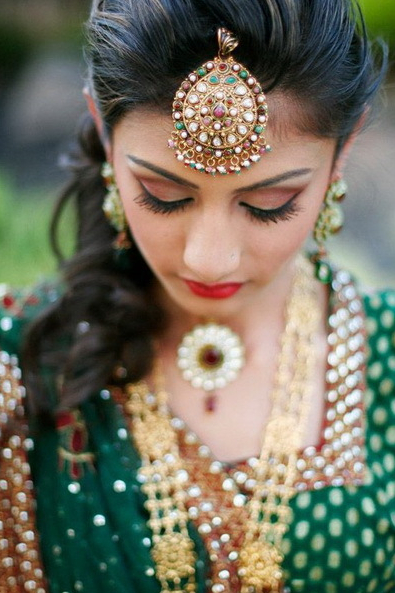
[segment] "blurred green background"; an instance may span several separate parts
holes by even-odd
[[[82,55],[83,23],[88,14],[90,2],[86,0],[0,0],[0,281],[20,286],[35,282],[41,277],[54,273],[56,265],[49,248],[48,237],[49,218],[58,192],[66,180],[58,165],[58,158],[73,136],[76,121],[84,109],[81,93],[84,71]],[[395,182],[395,97],[394,72],[390,73],[380,119],[359,141],[349,166],[350,197],[346,205],[346,228],[332,246],[335,259],[349,266],[367,282],[377,285],[395,284],[395,211],[393,193]],[[390,45],[392,62],[395,55],[395,0],[360,0],[372,36],[381,36]],[[61,240],[66,251],[71,252],[73,244],[72,215],[66,217]]]

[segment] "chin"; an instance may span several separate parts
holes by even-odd
[[[234,295],[228,298],[216,299],[199,297],[190,293],[186,295],[177,291],[167,292],[167,297],[170,298],[171,303],[191,316],[209,318],[213,317],[217,320],[232,317],[240,313],[243,308],[247,306],[245,299],[240,298],[240,295]]]

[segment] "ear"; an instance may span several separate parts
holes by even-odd
[[[100,114],[95,101],[90,91],[86,85],[83,90],[83,94],[85,98],[87,105],[89,111],[95,123],[96,128],[99,136],[103,145],[104,150],[106,154],[107,161],[112,162],[112,156],[111,145],[106,135],[103,121]]]
[[[348,160],[349,155],[351,150],[365,123],[369,112],[368,108],[366,108],[363,114],[360,118],[358,122],[353,131],[346,141],[335,161],[332,174],[332,182],[343,177],[343,173]]]
[[[358,135],[358,132],[353,132],[351,136],[347,140],[341,150],[335,161],[332,173],[332,181],[338,180],[343,177],[344,170],[347,163],[348,159],[352,146],[353,146]]]

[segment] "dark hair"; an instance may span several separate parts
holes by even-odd
[[[255,75],[268,95],[272,92],[281,93],[292,99],[297,115],[295,124],[316,135],[337,138],[339,148],[355,128],[376,94],[385,72],[386,50],[381,46],[381,60],[377,60],[367,36],[358,3],[351,0],[184,0],[95,0],[87,27],[87,45],[88,81],[109,136],[114,126],[131,110],[139,106],[149,106],[170,114],[174,93],[188,73],[217,54],[216,30],[222,25],[230,30],[240,39],[234,56]],[[27,383],[34,409],[50,408],[50,399],[40,383],[40,366],[53,367],[62,378],[61,405],[77,405],[109,381],[118,363],[127,369],[121,380],[137,380],[149,370],[152,359],[152,337],[163,328],[164,316],[157,306],[152,293],[153,276],[136,247],[131,249],[122,265],[114,261],[112,243],[115,234],[106,221],[101,208],[105,192],[100,173],[105,156],[92,120],[89,116],[82,124],[78,150],[68,161],[74,178],[60,200],[53,224],[53,241],[57,254],[56,227],[61,211],[68,200],[74,197],[78,214],[77,250],[74,256],[63,265],[66,289],[62,297],[33,324],[27,340],[24,359]]]

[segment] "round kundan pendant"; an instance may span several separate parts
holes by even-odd
[[[168,144],[175,152],[175,157],[187,167],[213,175],[218,174],[240,173],[242,169],[247,169],[255,162],[259,161],[262,155],[271,150],[270,146],[266,143],[265,134],[268,118],[268,108],[265,95],[257,79],[241,64],[234,60],[231,53],[237,46],[238,42],[234,35],[223,27],[218,32],[219,55],[208,61],[189,74],[175,94],[172,113],[174,130]]]
[[[213,323],[209,323],[205,325],[198,325],[190,332],[185,335],[178,349],[178,365],[182,372],[183,378],[189,382],[194,387],[209,392],[225,387],[228,383],[236,379],[244,364],[244,348],[238,335],[227,327]]]

